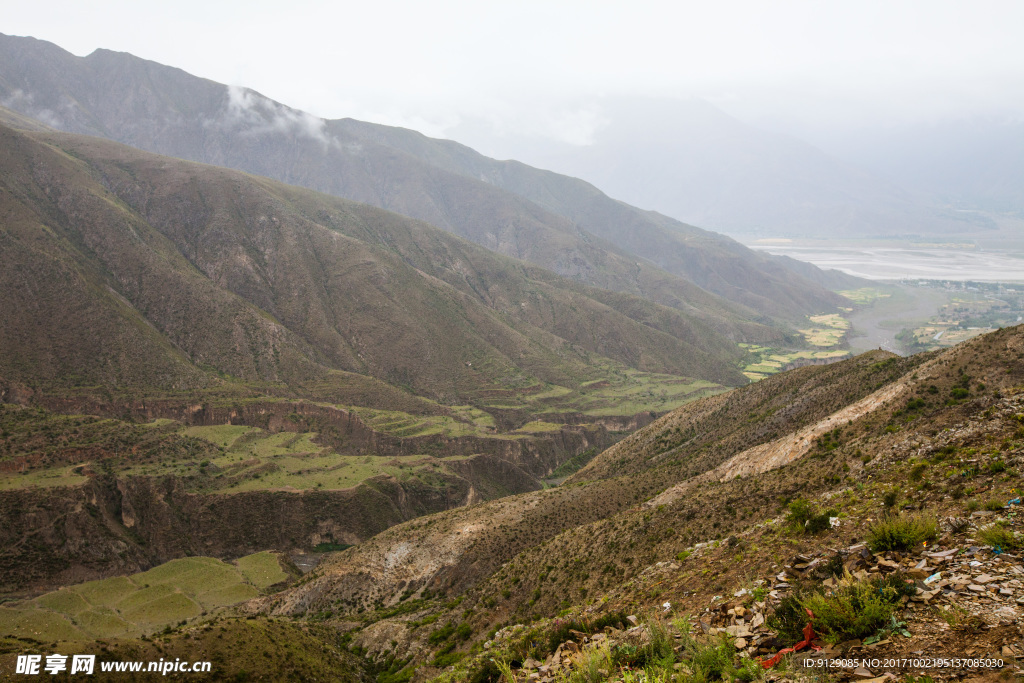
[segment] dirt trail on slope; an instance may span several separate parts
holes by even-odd
[[[781,467],[808,454],[816,439],[825,433],[868,414],[893,401],[907,391],[908,387],[904,381],[900,380],[882,388],[809,426],[799,429],[773,441],[755,446],[737,454],[710,471],[672,487],[645,503],[645,508],[667,504],[679,498],[689,487],[698,483],[713,481],[723,482],[739,476],[747,476],[761,473]]]

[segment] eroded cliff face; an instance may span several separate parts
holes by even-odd
[[[450,437],[440,434],[410,437],[399,437],[374,430],[355,413],[339,407],[299,400],[241,400],[227,406],[168,399],[142,401],[103,401],[91,396],[71,397],[39,394],[13,383],[4,383],[0,378],[0,401],[37,405],[57,413],[79,413],[148,422],[157,419],[171,419],[189,426],[239,425],[261,428],[270,432],[317,432],[316,441],[342,454],[396,456],[430,454],[436,457],[490,455],[510,463],[538,481],[531,486],[515,486],[515,492],[538,489],[540,480],[572,456],[592,447],[605,448],[616,439],[609,431],[632,430],[649,423],[655,417],[646,412],[630,417],[589,418],[577,413],[575,423],[568,421],[560,430],[518,438],[475,436]]]
[[[308,550],[323,542],[357,543],[405,519],[468,503],[479,493],[467,478],[448,476],[446,492],[422,483],[414,477],[402,483],[391,477],[377,477],[348,490],[314,490],[301,492],[257,491],[228,494],[204,494],[187,491],[179,478],[121,477],[97,476],[78,488],[24,489],[4,492],[0,499],[0,590],[34,592],[61,585],[139,571],[178,557],[194,555],[233,558],[266,549]],[[513,478],[508,486],[523,485]]]
[[[375,431],[349,410],[301,401],[249,401],[226,407],[167,400],[118,404],[24,395],[8,391],[4,397],[66,413],[89,413],[146,421],[166,417],[187,425],[246,425],[274,432],[318,432],[317,441],[339,453],[398,457],[418,455],[436,465],[425,478],[414,466],[401,476],[379,475],[347,489],[216,491],[204,484],[203,476],[144,476],[120,472],[105,465],[113,454],[96,447],[60,449],[46,455],[48,465],[76,466],[76,473],[88,477],[81,486],[19,488],[0,491],[0,592],[37,592],[61,585],[143,570],[176,557],[200,555],[229,559],[262,550],[309,551],[322,542],[357,544],[392,526],[415,517],[543,487],[540,480],[572,456],[589,448],[608,446],[613,438],[603,426],[579,425],[522,438],[424,436],[405,439]],[[28,455],[4,460],[11,473],[38,466]]]

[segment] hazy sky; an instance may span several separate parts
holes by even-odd
[[[99,47],[126,51],[222,82],[249,86],[273,98],[324,117],[346,116],[410,126],[438,136],[468,126],[583,144],[602,123],[600,97],[639,94],[658,97],[704,97],[749,122],[835,127],[868,121],[892,122],[991,112],[1024,118],[1024,1],[974,0],[764,2],[534,1],[498,2],[432,0],[420,2],[200,1],[0,0],[0,32],[41,37],[82,56]]]

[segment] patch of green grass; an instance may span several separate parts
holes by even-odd
[[[891,293],[887,293],[877,288],[871,287],[864,287],[853,290],[844,290],[836,292],[859,305],[867,305],[879,299],[892,297]]]
[[[404,438],[438,435],[453,438],[468,436],[485,436],[488,432],[488,426],[493,427],[493,419],[481,410],[466,406],[454,411],[459,418],[443,415],[413,415],[402,412],[355,407],[349,408],[355,413],[370,427],[383,433]]]
[[[192,557],[174,560],[132,577],[136,584],[155,586],[171,586],[175,589],[191,594],[223,587],[239,582],[238,571],[232,566],[214,558]]]
[[[55,487],[72,487],[79,486],[89,480],[86,476],[74,472],[82,463],[73,465],[46,469],[38,469],[21,473],[6,473],[0,474],[0,490],[8,490],[32,487],[50,488]]]
[[[825,314],[808,317],[813,326],[797,330],[804,336],[807,343],[813,346],[824,347],[831,347],[840,343],[849,327],[850,323],[838,314]]]
[[[84,583],[73,587],[73,590],[94,606],[112,607],[139,588],[132,580],[127,577],[122,576]]]
[[[84,639],[142,635],[179,622],[197,617],[204,612],[239,603],[260,595],[263,590],[288,579],[276,555],[264,552],[238,559],[236,566],[214,558],[196,557],[178,559],[129,577],[118,577],[76,585],[43,595],[33,600],[10,604],[0,615],[0,636],[31,637],[40,640]]]
[[[525,424],[515,431],[532,433],[555,432],[561,430],[563,425],[537,420]]]
[[[199,616],[203,611],[201,606],[186,595],[177,592],[173,592],[132,607],[122,612],[123,619],[143,627],[150,627],[176,623]]]
[[[213,426],[198,426],[186,427],[180,431],[184,435],[202,439],[228,450],[240,438],[254,431],[260,431],[252,427],[236,425],[215,425]]]
[[[501,397],[479,399],[482,408],[515,409],[522,410],[541,416],[552,413],[581,413],[592,416],[630,416],[644,412],[667,412],[696,399],[726,390],[723,386],[707,381],[636,370],[612,363],[602,366],[601,378],[584,382],[576,389],[554,385],[538,384],[534,390]]]
[[[266,589],[273,585],[287,580],[290,576],[282,570],[278,556],[270,552],[262,552],[241,558],[235,563],[248,581],[258,589]]]
[[[259,596],[261,592],[258,588],[252,585],[243,583],[237,583],[200,593],[196,596],[201,605],[207,608],[213,608],[237,604]]]
[[[97,638],[108,638],[132,635],[135,631],[134,626],[114,612],[103,608],[97,608],[82,613],[76,616],[76,620],[83,632]]]
[[[85,639],[82,632],[72,624],[68,617],[59,613],[42,610],[25,610],[0,608],[0,635],[5,635],[39,641],[81,640]]]
[[[984,528],[977,533],[977,540],[983,544],[1009,552],[1014,552],[1024,549],[1024,536],[1015,532],[1003,524],[997,523]]]
[[[77,592],[70,589],[62,589],[52,593],[46,594],[37,599],[37,603],[46,608],[54,611],[63,613],[70,616],[75,616],[87,610],[91,607],[90,603]]]
[[[769,375],[775,374],[791,364],[801,360],[822,360],[843,358],[850,354],[846,351],[841,349],[827,350],[805,350],[785,351],[768,347],[740,344],[747,349],[748,355],[744,369],[744,375],[753,381],[757,381]]]

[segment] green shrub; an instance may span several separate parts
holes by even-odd
[[[1024,549],[1024,537],[1016,533],[1002,524],[997,523],[980,530],[977,536],[977,540],[986,545],[999,548],[1004,551],[1013,552],[1019,550]]]
[[[769,627],[777,633],[780,640],[787,645],[793,645],[803,639],[803,630],[808,620],[808,616],[801,601],[821,592],[822,587],[818,586],[811,587],[799,586],[793,589],[790,594],[783,598],[766,620]]]
[[[1004,506],[1003,502],[998,499],[991,499],[985,503],[985,509],[988,511],[999,511],[1003,510]]]
[[[707,681],[728,680],[735,677],[735,671],[733,665],[734,649],[724,636],[719,637],[717,641],[701,642],[684,632],[680,645],[681,656],[688,661],[689,668],[692,672],[691,681]]]
[[[455,652],[451,652],[443,654],[439,654],[432,660],[431,665],[441,669],[456,664],[466,656],[465,653]]]
[[[926,403],[923,399],[918,397],[914,397],[909,400],[905,406],[905,410],[909,412],[913,411],[918,410],[925,407]]]
[[[511,672],[511,668],[506,662],[496,662],[492,659],[487,659],[482,664],[474,673],[469,680],[469,683],[501,683],[503,676],[509,681],[514,681],[516,676]]]
[[[938,535],[938,522],[933,516],[923,515],[887,515],[869,527],[868,536],[868,544],[873,552],[896,551],[905,551],[915,547],[923,542],[934,540]]]
[[[786,520],[791,530],[795,533],[818,533],[831,527],[829,518],[836,515],[836,511],[832,509],[819,513],[812,503],[803,498],[798,498],[788,504],[789,511]]]
[[[846,640],[867,638],[888,625],[898,609],[900,600],[907,590],[896,583],[904,580],[897,575],[878,581],[862,581],[851,583],[843,582],[834,590],[828,593],[813,594],[801,601],[801,606],[813,611],[815,632],[827,642],[833,644]]]
[[[1007,470],[1007,465],[1003,460],[999,459],[995,459],[990,462],[988,466],[988,470],[990,474],[997,474],[1003,472]]]
[[[602,683],[608,680],[608,674],[615,669],[612,660],[611,648],[606,640],[600,647],[584,649],[579,658],[571,679],[573,683]]]
[[[430,634],[427,641],[431,644],[437,644],[446,640],[455,632],[455,625],[449,623],[437,629]]]

